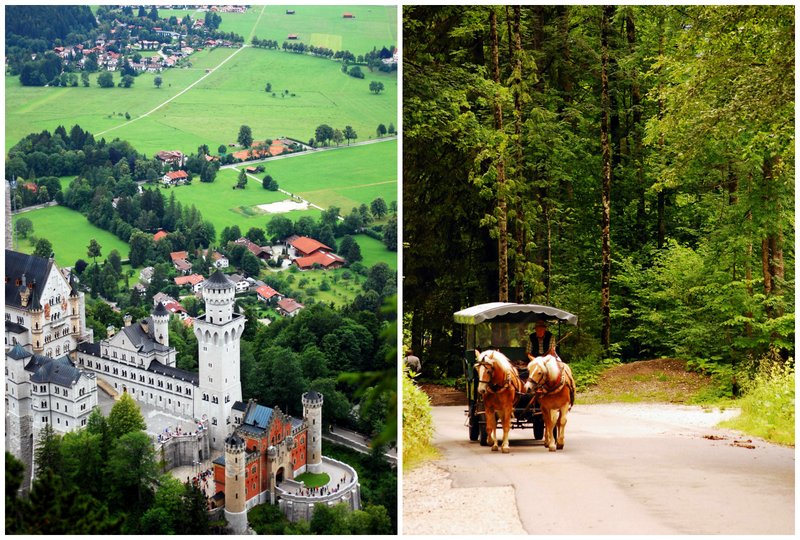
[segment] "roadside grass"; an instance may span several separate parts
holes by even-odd
[[[786,362],[765,358],[760,360],[758,370],[754,378],[745,384],[745,395],[737,401],[742,413],[737,417],[723,422],[720,426],[734,429],[784,445],[795,446],[795,375],[793,358]]]
[[[402,411],[403,455],[403,470],[409,470],[426,461],[439,457],[439,452],[431,443],[434,431],[430,399],[419,387],[409,373],[404,368],[403,381],[403,407]]]
[[[53,131],[60,124],[68,130],[75,124],[109,141],[118,138],[129,141],[138,151],[151,155],[160,150],[175,149],[188,153],[196,152],[198,146],[206,144],[212,149],[235,142],[240,125],[250,125],[256,140],[286,136],[306,141],[313,137],[317,126],[326,123],[339,130],[351,124],[362,141],[374,136],[378,124],[397,123],[397,74],[367,73],[366,79],[356,79],[341,73],[339,62],[278,51],[246,48],[190,90],[146,117],[141,117],[204,76],[206,72],[234,53],[236,49],[219,48],[197,52],[190,57],[192,68],[173,68],[158,75],[164,80],[160,89],[154,86],[155,73],[141,73],[131,88],[99,88],[96,83],[97,73],[90,76],[91,86],[70,88],[22,87],[17,77],[6,76],[6,151],[27,134],[44,130]],[[377,96],[369,91],[369,83],[372,79],[382,81],[386,90]],[[271,83],[276,96],[264,92],[267,81]],[[131,121],[126,121],[124,114],[130,113]],[[291,93],[282,98],[284,89]]]
[[[325,486],[330,482],[330,476],[326,473],[314,473],[306,472],[294,478],[295,481],[304,483],[305,487],[310,488],[315,488]]]
[[[98,264],[102,262],[112,250],[117,249],[123,259],[127,259],[129,254],[129,246],[110,232],[101,229],[89,223],[86,217],[78,212],[62,206],[53,206],[15,215],[13,221],[21,217],[26,217],[32,221],[34,228],[33,236],[37,238],[46,238],[52,243],[58,265],[62,267],[67,266],[74,266],[76,260],[80,258],[92,263],[91,259],[87,255],[87,249],[90,239],[96,239],[102,247],[102,257],[98,259]],[[20,240],[17,246],[17,250],[26,253],[32,253],[35,247],[27,240]]]

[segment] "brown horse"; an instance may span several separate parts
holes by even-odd
[[[509,442],[508,438],[512,413],[518,392],[523,392],[522,382],[516,370],[505,355],[496,350],[487,350],[482,353],[476,349],[476,361],[475,366],[478,376],[478,393],[483,397],[485,414],[487,441],[492,443],[492,451],[498,451],[498,445],[496,435],[496,414],[499,414],[502,422],[503,432],[502,453],[509,453]]]
[[[538,357],[534,357],[528,354],[530,361],[528,365],[528,379],[525,385],[525,392],[534,393],[540,405],[545,425],[545,447],[553,452],[564,447],[564,432],[567,421],[567,413],[574,403],[575,384],[570,367],[555,356],[549,355]],[[557,433],[554,441],[553,430],[557,425]]]

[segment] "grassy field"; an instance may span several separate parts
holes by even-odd
[[[98,261],[105,258],[113,249],[117,249],[124,260],[128,257],[129,245],[112,234],[93,225],[81,214],[68,208],[59,206],[54,206],[19,214],[14,216],[14,221],[20,217],[26,217],[32,221],[34,226],[34,236],[38,238],[46,238],[52,243],[57,263],[62,266],[73,266],[79,257],[91,262],[86,253],[90,239],[96,239],[102,247],[102,257]],[[32,253],[35,247],[27,240],[20,240],[17,245],[17,250],[26,253]]]
[[[368,205],[377,197],[382,197],[388,203],[397,200],[397,141],[391,140],[386,142],[303,155],[286,159],[264,161],[265,173],[256,175],[261,179],[266,174],[272,175],[282,189],[298,195],[323,208],[340,206],[343,216],[362,203]],[[258,181],[250,178],[245,190],[233,189],[239,173],[232,169],[222,169],[213,183],[194,182],[190,185],[163,190],[166,198],[171,192],[184,204],[194,204],[204,217],[212,222],[219,234],[224,227],[237,224],[244,233],[251,227],[264,227],[272,217],[258,209],[257,205],[280,201],[288,198],[285,194],[264,190]],[[295,211],[284,214],[294,221],[304,215],[319,216],[319,210]]]
[[[306,141],[312,137],[317,126],[323,122],[340,129],[351,124],[362,141],[374,135],[378,124],[397,123],[397,78],[395,73],[366,72],[366,79],[356,79],[342,73],[338,62],[302,55],[246,47],[241,50],[223,48],[199,51],[190,57],[191,67],[170,69],[162,73],[163,85],[158,89],[153,84],[154,74],[146,73],[138,76],[132,88],[99,88],[96,83],[97,74],[91,75],[91,87],[62,88],[22,87],[17,77],[6,76],[6,151],[28,133],[45,129],[52,131],[60,124],[68,129],[76,123],[100,137],[126,139],[141,152],[151,155],[161,149],[177,149],[190,153],[203,143],[215,150],[219,145],[235,142],[241,124],[250,125],[256,140],[286,136]],[[356,20],[341,20],[342,8],[327,6],[300,6],[296,16],[277,15],[286,9],[269,6],[260,18],[258,7],[243,14],[223,14],[223,29],[246,35],[248,25],[261,39],[271,37],[273,20],[292,19],[291,27],[307,24],[311,34],[318,34],[323,41],[341,33],[344,46],[359,54],[371,49],[394,43],[396,31],[394,24],[395,8],[361,6],[349,10],[357,14]],[[374,80],[383,82],[386,91],[378,95],[369,92],[369,83]],[[215,71],[185,93],[179,94],[218,66]],[[263,91],[267,82],[272,84],[276,97]],[[171,99],[169,103],[148,115],[154,108]],[[280,97],[284,89],[295,96]],[[124,113],[131,114],[131,121],[125,121]]]

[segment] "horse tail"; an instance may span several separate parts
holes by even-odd
[[[569,388],[570,396],[570,410],[574,404],[575,398],[575,393],[576,389],[574,380],[572,372],[570,367],[565,364],[564,366],[567,377],[567,383]]]

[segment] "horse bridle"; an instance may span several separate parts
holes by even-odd
[[[541,380],[539,381],[534,380],[529,372],[528,382],[532,382],[534,392],[541,390],[544,390],[547,394],[559,391],[563,387],[566,382],[563,367],[558,363],[559,371],[558,381],[555,387],[552,389],[547,389],[547,371],[543,372]],[[545,364],[550,361],[549,359],[544,362]]]
[[[497,385],[492,382],[492,377],[494,368],[492,363],[482,360],[475,363],[474,366],[477,370],[477,366],[484,366],[489,374],[489,380],[487,381],[479,378],[477,383],[483,383],[487,385],[487,390],[491,393],[498,393],[508,388],[511,384],[511,373],[507,373],[505,379],[504,384],[501,386]]]

